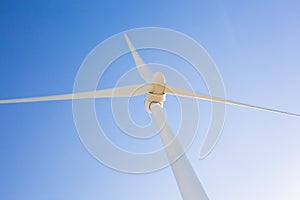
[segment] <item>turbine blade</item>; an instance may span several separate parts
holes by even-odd
[[[196,98],[204,100],[222,103],[243,107],[271,112],[275,113],[288,115],[291,116],[300,117],[300,114],[299,114],[273,109],[257,106],[252,105],[238,102],[224,99],[203,94],[195,93],[194,92],[181,89],[174,87],[166,86],[165,93],[171,94],[179,96],[187,97]]]
[[[126,33],[125,32],[124,36],[128,46],[131,52],[131,54],[133,58],[137,68],[140,75],[145,81],[150,83],[154,74],[153,73],[150,69],[144,62],[143,60],[137,52],[135,48],[129,39]]]
[[[181,96],[186,97],[196,98],[204,100],[223,103],[238,106],[250,108],[260,110],[276,113],[280,114],[284,114],[289,116],[300,117],[300,115],[298,114],[283,111],[256,106],[248,104],[238,102],[210,96],[208,95],[196,93],[189,91],[173,87],[166,86],[165,93]],[[215,145],[218,139],[220,134],[212,134],[214,135],[208,134],[205,138],[202,144],[200,152],[200,159],[202,159],[206,157],[211,151]]]
[[[75,93],[58,95],[48,96],[36,97],[24,98],[12,99],[4,100],[0,100],[0,104],[22,103],[28,102],[32,102],[53,101],[67,100],[76,99],[92,99],[97,98],[118,97],[122,97],[137,96],[148,92],[151,91],[151,90],[153,86],[150,84],[145,84],[143,85],[137,85],[127,86],[116,88],[92,91],[87,92]]]

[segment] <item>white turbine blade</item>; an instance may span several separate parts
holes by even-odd
[[[166,86],[165,93],[171,94],[179,96],[187,97],[196,98],[204,100],[222,103],[243,107],[271,112],[275,113],[288,115],[291,116],[300,117],[300,114],[299,114],[288,112],[272,109],[267,108],[243,103],[238,102],[224,99],[216,97],[212,97],[208,95],[203,94],[195,93],[194,92],[181,89],[174,87]]]
[[[228,100],[220,98],[212,97],[207,95],[195,93],[191,91],[184,90],[179,88],[166,86],[165,93],[181,96],[186,97],[196,98],[204,100],[223,103],[238,106],[250,108],[260,110],[276,113],[280,114],[284,114],[290,116],[300,117],[300,115],[298,114],[283,111],[266,108],[252,105],[233,101]],[[205,158],[215,145],[219,137],[219,134],[215,135],[208,134],[205,138],[202,144],[200,152],[200,159],[201,159]]]
[[[174,175],[182,197],[182,199],[187,200],[197,199],[198,200],[208,200],[208,197],[203,187],[191,165],[181,146],[179,142],[176,138],[174,139],[175,135],[167,121],[165,112],[158,103],[151,103],[151,114],[157,126],[160,131],[160,136],[165,148],[165,151],[169,160],[170,161],[174,161],[177,155],[183,155],[170,165],[172,169]],[[174,143],[170,144],[171,140]]]
[[[87,92],[75,93],[58,95],[48,96],[36,97],[24,98],[12,99],[4,100],[0,100],[0,104],[22,103],[28,102],[32,102],[53,101],[67,100],[76,99],[90,99],[97,98],[116,97],[120,97],[137,96],[148,92],[154,87],[150,84],[146,84],[144,85],[135,85],[109,89],[99,90]]]
[[[153,75],[153,73],[150,69],[144,62],[143,60],[137,52],[135,48],[129,39],[126,33],[125,32],[124,36],[128,46],[129,47],[133,58],[135,62],[135,63],[140,75],[145,81],[150,83],[152,79]]]

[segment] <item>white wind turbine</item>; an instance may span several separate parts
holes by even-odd
[[[182,197],[185,200],[207,200],[208,197],[201,184],[187,157],[184,153],[183,149],[180,144],[176,139],[174,140],[174,134],[166,119],[165,113],[163,109],[163,103],[167,94],[199,99],[217,102],[260,110],[283,114],[291,116],[300,117],[299,114],[292,113],[251,105],[202,94],[197,93],[166,85],[165,78],[161,72],[153,73],[150,69],[144,62],[137,52],[126,34],[124,36],[129,47],[139,73],[142,78],[147,82],[146,84],[134,85],[122,87],[86,92],[49,96],[0,100],[0,104],[22,103],[29,102],[54,101],[64,100],[81,99],[107,98],[118,97],[125,97],[136,96],[146,94],[145,103],[145,109],[150,112],[155,122],[160,129],[160,136],[165,148],[166,153],[169,161],[173,161],[176,155],[183,155],[174,162],[170,164]],[[213,142],[208,143],[209,135],[205,140],[202,147],[207,146],[211,151]],[[173,139],[173,145],[167,145]]]

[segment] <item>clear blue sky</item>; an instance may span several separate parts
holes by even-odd
[[[300,3],[296,1],[210,1],[151,1],[85,1],[8,1],[1,0],[0,5],[0,99],[67,93],[72,91],[76,74],[83,60],[95,46],[113,34],[133,28],[151,26],[170,28],[185,33],[204,46],[217,65],[223,78],[228,99],[299,113],[300,59]],[[72,105],[70,101],[25,104],[0,105],[0,199],[18,200],[69,199],[181,199],[173,176],[169,168],[154,173],[139,175],[121,173],[110,169],[99,163],[86,151],[77,134],[72,116]],[[199,148],[209,120],[209,104],[200,102],[200,110],[203,114],[198,136],[187,153],[211,200],[251,200],[280,199],[298,200],[300,196],[300,119],[252,110],[227,106],[226,118],[222,136],[215,150],[204,160],[198,160]],[[154,62],[149,55],[145,55],[145,61]]]

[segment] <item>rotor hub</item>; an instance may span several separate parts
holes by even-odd
[[[151,112],[150,107],[152,103],[159,103],[162,108],[163,106],[163,104],[166,98],[166,94],[162,93],[164,94],[147,93],[146,95],[145,102],[145,109],[149,112]]]
[[[150,92],[146,94],[145,103],[145,108],[149,113],[151,112],[150,107],[152,103],[159,103],[161,107],[163,107],[163,103],[165,100],[166,95],[165,94],[165,79],[164,75],[160,72],[156,72],[153,77],[151,82],[152,86],[152,88]]]

